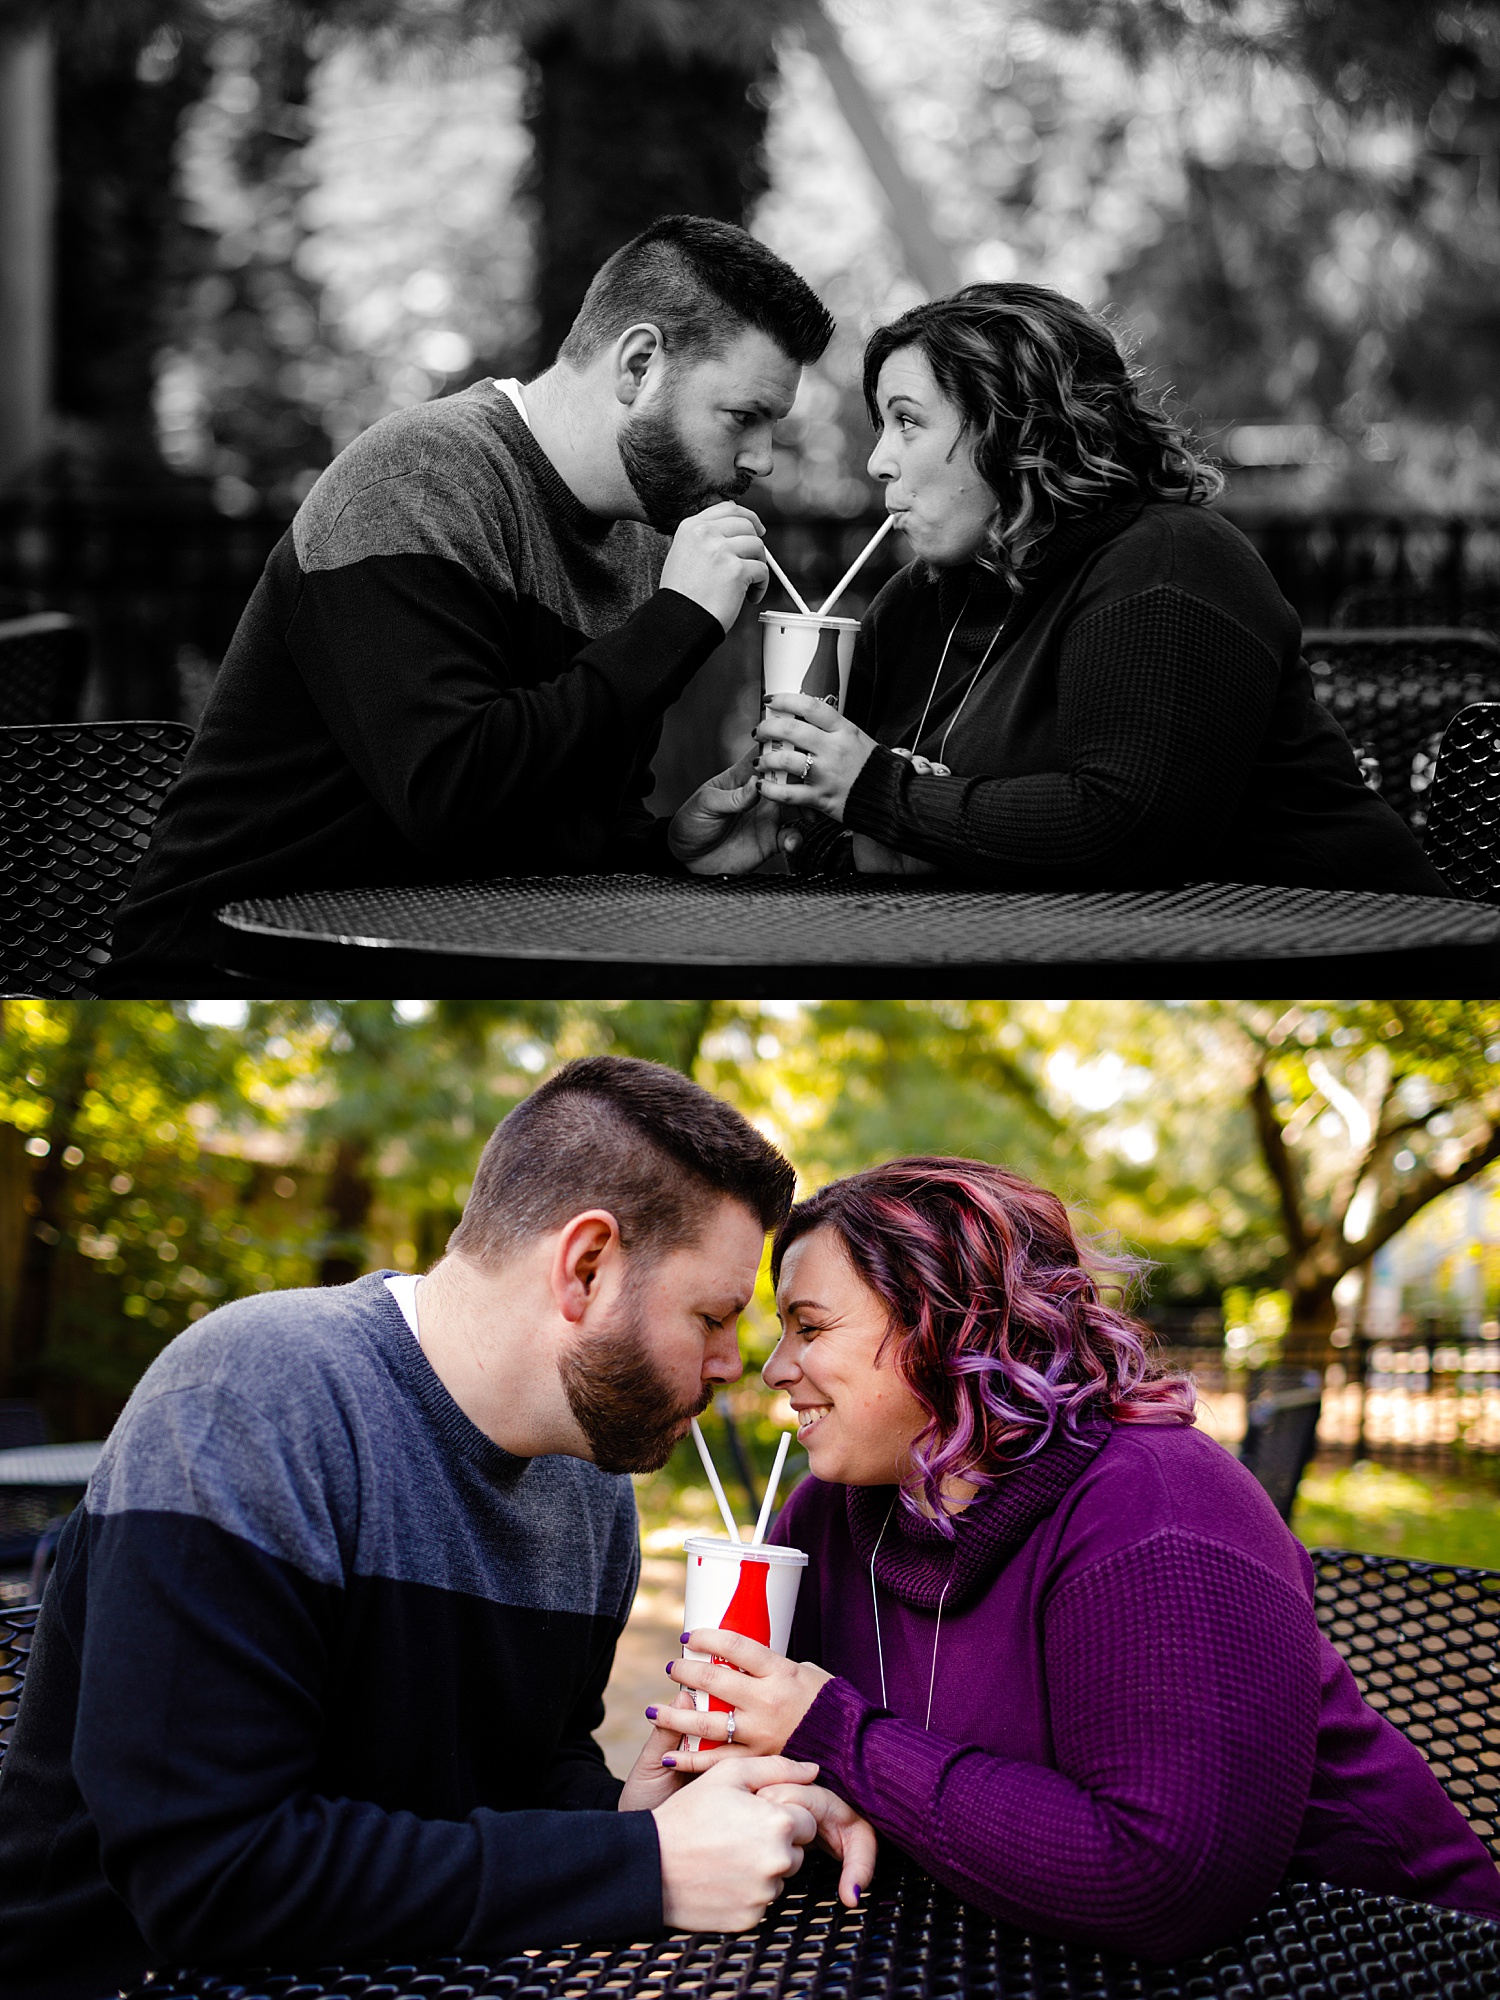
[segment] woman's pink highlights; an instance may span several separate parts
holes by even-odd
[[[855,1270],[886,1306],[895,1365],[929,1419],[911,1447],[918,1487],[935,1521],[951,1535],[952,1525],[941,1499],[945,1482],[958,1476],[982,1488],[1003,1475],[1008,1464],[1036,1453],[1058,1429],[1074,1433],[1089,1419],[1141,1424],[1191,1424],[1196,1396],[1190,1379],[1164,1373],[1147,1355],[1148,1332],[1119,1302],[1143,1269],[1142,1261],[1104,1251],[1082,1239],[1058,1197],[1004,1168],[962,1158],[902,1158],[832,1183],[795,1208],[776,1236],[771,1264],[776,1279],[790,1244],[820,1226],[836,1232]]]

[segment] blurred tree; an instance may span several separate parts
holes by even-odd
[[[1282,1284],[1291,1297],[1283,1360],[1292,1367],[1323,1367],[1331,1357],[1329,1340],[1336,1318],[1334,1291],[1343,1276],[1359,1269],[1435,1198],[1470,1181],[1500,1157],[1500,1007],[1481,1001],[1388,1001],[1232,1009],[1250,1052],[1249,1104],[1265,1169],[1276,1192],[1285,1244]]]

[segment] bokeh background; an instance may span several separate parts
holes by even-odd
[[[837,341],[805,381],[761,505],[783,560],[813,586],[832,579],[873,518],[857,360],[870,328],[915,300],[977,277],[1036,279],[1108,309],[1157,388],[1196,422],[1230,474],[1224,507],[1253,536],[1303,617],[1320,624],[1349,582],[1385,577],[1469,596],[1500,581],[1500,430],[1495,391],[1500,308],[1500,6],[1488,0],[0,0],[0,592],[88,617],[96,638],[91,713],[195,717],[265,554],[328,458],[380,415],[493,373],[528,373],[547,363],[596,264],[653,215],[687,209],[744,222],[804,271],[839,318]],[[701,674],[672,720],[658,765],[663,808],[737,748],[754,695],[745,633]]]
[[[1204,1426],[1232,1447],[1243,1432],[1245,1401],[1269,1373],[1316,1371],[1325,1387],[1321,1445],[1294,1522],[1309,1540],[1500,1565],[1500,1084],[1500,1005],[1479,1002],[1217,1003],[1026,1002],[182,1003],[7,1001],[0,1036],[0,1398],[39,1399],[57,1439],[102,1437],[140,1374],[167,1341],[222,1301],[272,1287],[342,1283],[372,1268],[422,1270],[441,1254],[484,1138],[503,1113],[564,1059],[595,1051],[669,1062],[735,1102],[790,1154],[805,1194],[832,1176],[904,1151],[962,1152],[1010,1163],[1077,1203],[1090,1226],[1150,1263],[1139,1301],[1166,1359],[1198,1377]],[[737,1467],[721,1414],[707,1422],[743,1513],[788,1418],[754,1373],[773,1341],[774,1316],[765,1282],[743,1330],[749,1373],[726,1401],[748,1463]],[[689,1448],[660,1476],[638,1482],[649,1557],[680,1547],[680,1530],[712,1510]]]

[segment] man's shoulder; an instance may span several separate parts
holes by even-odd
[[[304,571],[339,568],[372,556],[433,555],[471,562],[475,550],[493,548],[514,525],[526,478],[508,442],[492,385],[479,383],[469,390],[387,415],[353,440],[321,475],[299,508],[291,529],[298,562]]]
[[[270,1292],[221,1307],[171,1342],[143,1376],[107,1440],[86,1499],[91,1517],[152,1513],[190,1517],[237,1535],[322,1581],[341,1576],[340,1522],[357,1504],[360,1476],[358,1436],[381,1429],[379,1411],[391,1399],[389,1371],[381,1365],[371,1316],[382,1310],[371,1279],[343,1287]]]

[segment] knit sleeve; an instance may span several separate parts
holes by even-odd
[[[1057,691],[1060,769],[1009,778],[922,776],[886,749],[873,752],[849,793],[844,823],[890,846],[963,874],[1016,887],[1047,887],[1180,878],[1226,829],[1243,792],[1275,700],[1280,669],[1271,651],[1227,612],[1173,585],[1159,585],[1084,616],[1065,633],[1060,650]]]
[[[1054,1768],[1007,1759],[931,1734],[870,1705],[842,1678],[826,1684],[785,1748],[787,1755],[819,1761],[823,1779],[953,1892],[1017,1926],[1163,1960],[1200,1953],[1235,1933],[1267,1901],[1293,1853],[1309,1794],[1316,1747],[1319,1691],[1316,1623],[1307,1599],[1248,1555],[1178,1529],[1167,1529],[1092,1565],[1057,1588],[1042,1617]]]

